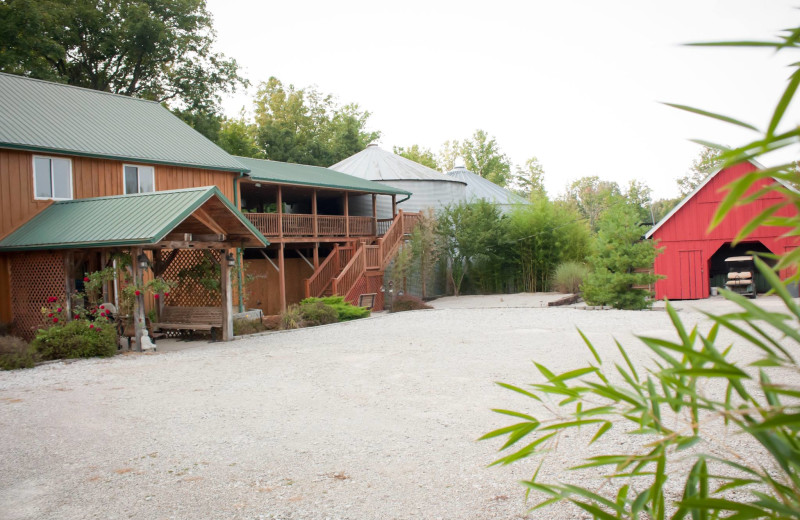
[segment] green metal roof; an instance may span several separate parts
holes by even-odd
[[[241,157],[236,156],[237,160],[250,169],[249,176],[256,181],[272,182],[287,184],[311,186],[370,193],[406,195],[411,196],[410,192],[332,170],[328,168]]]
[[[176,165],[230,171],[248,171],[237,160],[182,121],[158,103],[109,93],[0,73],[0,146],[20,149],[151,163]]]
[[[267,245],[268,241],[224,196],[215,186],[206,187],[55,202],[9,235],[0,242],[0,251],[12,251],[141,245],[157,243],[210,198],[217,196],[256,238]]]

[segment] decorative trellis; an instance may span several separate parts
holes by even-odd
[[[210,290],[202,285],[197,278],[197,266],[202,265],[204,261],[209,265],[213,272],[219,273],[218,266],[220,258],[220,252],[216,250],[181,249],[162,275],[165,280],[177,281],[178,285],[171,292],[166,304],[175,306],[196,307],[202,307],[221,306],[221,295],[219,290]],[[167,255],[170,251],[166,251],[162,254]]]
[[[28,340],[32,340],[43,323],[42,308],[47,306],[48,297],[58,297],[62,302],[65,297],[65,281],[64,260],[61,253],[43,252],[31,252],[12,256],[10,264],[10,282],[12,305],[14,312],[14,333]]]

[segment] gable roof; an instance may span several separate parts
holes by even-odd
[[[690,193],[685,197],[666,215],[647,232],[644,236],[645,239],[650,239],[655,232],[660,228],[690,200],[699,192],[716,176],[727,167],[723,167],[716,170],[711,173]],[[766,169],[764,166],[754,159],[750,159],[748,162],[760,170]],[[795,190],[795,188],[787,184],[780,179],[773,179],[777,182],[790,189]]]
[[[466,183],[466,192],[468,200],[475,199],[482,199],[492,203],[503,205],[526,205],[531,203],[517,194],[507,190],[486,179],[462,166],[457,166],[453,170],[446,172],[448,176]]]
[[[149,163],[164,164],[239,172],[248,171],[238,161],[156,102],[8,74],[0,73],[0,146],[19,149]]]
[[[13,251],[144,245],[156,244],[204,204],[215,199],[219,208],[227,208],[228,227],[236,227],[238,232],[249,237],[249,242],[262,247],[270,243],[240,212],[239,213],[215,186],[55,202],[0,241],[0,251]]]
[[[330,169],[372,181],[391,181],[402,180],[451,182],[456,183],[462,182],[421,164],[382,149],[377,144],[370,144],[363,150],[331,166]]]
[[[320,187],[363,192],[369,193],[411,195],[410,192],[336,171],[329,168],[241,157],[235,158],[250,170],[249,177],[255,181],[273,182],[277,183]]]

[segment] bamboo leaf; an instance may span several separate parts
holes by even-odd
[[[794,96],[800,82],[800,71],[795,71],[791,76],[791,78],[783,94],[774,111],[773,116],[767,129],[766,136],[772,137]]]
[[[758,128],[752,125],[727,116],[692,107],[685,105],[670,103],[662,103],[668,106],[693,113],[706,117],[715,119],[732,124],[754,131],[759,132]]]
[[[591,352],[595,358],[598,364],[602,365],[602,361],[599,355],[596,350],[593,346],[591,342],[580,329],[577,329],[584,342]]]
[[[534,399],[538,401],[542,401],[539,397],[534,394],[513,385],[501,382],[496,382],[496,384],[502,387],[513,391]]]

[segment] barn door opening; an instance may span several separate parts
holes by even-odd
[[[730,243],[723,244],[711,257],[709,263],[709,275],[710,287],[717,287],[724,288],[727,280],[728,266],[725,262],[725,258],[748,255],[752,252],[761,253],[772,253],[763,243],[756,241],[753,242],[743,242],[734,246]],[[755,276],[757,292],[762,293],[768,291],[771,287],[761,274],[756,271]],[[770,265],[774,265],[774,260],[761,257]]]
[[[680,275],[681,285],[680,289],[681,299],[700,299],[708,296],[704,289],[705,266],[703,260],[703,254],[701,250],[690,250],[686,251],[679,251],[680,265]]]

